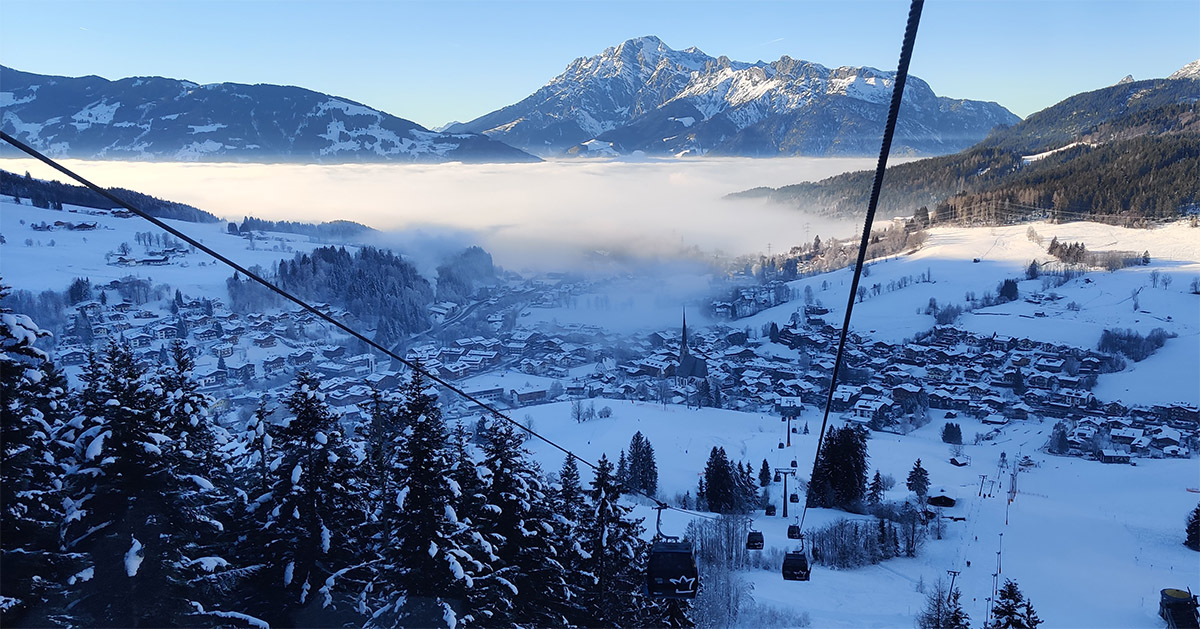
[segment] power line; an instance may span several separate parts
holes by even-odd
[[[822,422],[819,433],[810,481],[815,474],[819,462],[820,450],[826,430],[839,372],[842,361],[856,293],[859,285],[871,232],[871,228],[876,212],[891,145],[902,99],[924,0],[912,0],[905,31],[886,124],[859,248],[837,350]],[[809,501],[807,495],[800,520],[801,528],[808,509]]]
[[[424,368],[417,362],[409,361],[354,329],[207,246],[178,229],[147,213],[88,180],[5,132],[0,131],[0,138],[27,154],[76,181],[96,193],[135,214],[258,283],[264,287],[385,355],[395,360],[488,412],[495,418],[501,419],[578,461],[595,471],[599,469],[597,465],[511,418],[499,410]],[[623,492],[645,497],[660,507],[699,517],[713,518],[668,505],[640,491],[622,487]]]

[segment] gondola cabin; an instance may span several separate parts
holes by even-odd
[[[801,539],[801,531],[799,525],[793,524],[788,526],[787,533],[788,539]]]
[[[810,579],[811,571],[807,555],[802,551],[787,552],[782,565],[782,575],[784,580],[795,581],[807,581]]]
[[[782,475],[778,472],[777,471],[774,475],[774,483],[778,483],[782,481]]]
[[[792,493],[789,497],[789,502],[794,503],[799,503],[799,497],[797,493]]]
[[[775,516],[777,511],[776,506],[772,504],[770,504],[765,507],[765,516]]]
[[[647,591],[650,596],[659,598],[688,599],[695,598],[699,582],[697,565],[693,553],[692,545],[688,542],[668,541],[658,541],[653,544],[649,555],[647,571]]]
[[[797,460],[793,459],[790,463],[790,467],[794,468],[798,468],[798,464]]]
[[[765,541],[763,533],[760,531],[750,531],[747,536],[746,547],[749,550],[763,550]]]

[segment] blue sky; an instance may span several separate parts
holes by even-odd
[[[72,76],[93,74],[112,79],[140,75],[159,75],[196,81],[291,84],[350,98],[427,126],[472,118],[522,99],[557,74],[574,58],[592,55],[632,37],[654,34],[676,49],[696,46],[707,53],[744,61],[773,60],[785,55],[828,65],[868,65],[891,71],[895,67],[907,6],[904,1],[654,1],[634,2],[542,1],[442,2],[363,0],[116,1],[2,0],[0,18],[7,31],[0,41],[0,63],[25,71]],[[938,95],[996,101],[1023,117],[1078,92],[1109,85],[1130,73],[1137,79],[1163,77],[1200,56],[1200,0],[1082,1],[1078,0],[927,0],[911,71],[931,84]]]

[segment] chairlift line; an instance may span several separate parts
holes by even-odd
[[[813,462],[813,476],[819,459],[820,450],[827,428],[828,420],[844,352],[854,304],[864,265],[866,252],[876,211],[905,86],[924,0],[911,0],[909,12],[893,87],[886,125],[883,134],[880,152],[851,283],[848,294],[844,320],[840,331],[838,345]],[[806,499],[800,518],[799,525],[802,529],[808,507]],[[807,569],[807,557],[804,562]],[[792,498],[799,498],[793,493]]]

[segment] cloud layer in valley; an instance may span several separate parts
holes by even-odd
[[[583,263],[689,256],[735,255],[787,249],[813,237],[846,236],[859,229],[855,222],[817,217],[757,201],[723,201],[726,193],[757,186],[778,186],[874,166],[870,159],[777,159],[707,159],[668,161],[551,161],[538,164],[365,164],[337,165],[171,163],[67,161],[68,166],[100,185],[123,187],[190,204],[234,221],[248,214],[265,219],[316,222],[338,220],[357,221],[387,232],[383,241],[403,250],[446,249],[478,244],[491,251],[497,263],[510,268],[554,270]],[[0,168],[61,180],[62,176],[31,160],[4,159]]]

